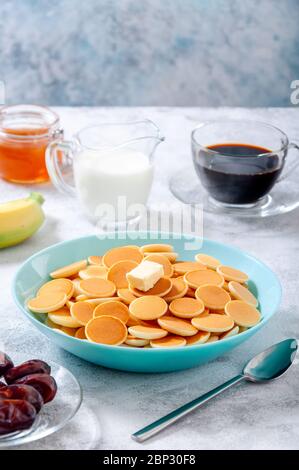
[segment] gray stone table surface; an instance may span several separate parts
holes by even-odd
[[[0,344],[12,355],[24,354],[53,360],[66,366],[80,379],[84,393],[84,402],[77,416],[60,432],[37,442],[18,447],[18,449],[228,449],[299,449],[299,362],[280,380],[266,385],[241,384],[153,439],[141,445],[131,440],[130,434],[146,424],[237,374],[248,358],[274,342],[290,336],[298,337],[299,324],[298,297],[299,212],[258,220],[249,219],[235,220],[230,217],[204,214],[204,236],[231,244],[249,252],[269,265],[279,275],[283,288],[283,299],[278,314],[250,340],[228,354],[200,367],[176,373],[149,375],[120,372],[92,365],[60,349],[37,331],[22,315],[12,301],[11,285],[14,274],[22,261],[39,250],[60,241],[91,233],[95,229],[82,215],[75,201],[62,196],[50,185],[34,187],[43,193],[46,200],[44,207],[47,217],[46,223],[36,235],[21,245],[0,251],[0,274],[1,284],[0,307]],[[247,118],[270,122],[280,127],[293,137],[299,137],[299,109],[184,108],[58,108],[67,137],[84,126],[99,121],[118,121],[148,117],[159,125],[167,138],[157,151],[156,177],[151,197],[151,202],[174,201],[167,184],[169,174],[190,158],[190,131],[198,122],[218,118]],[[25,196],[31,188],[0,181],[0,202]]]

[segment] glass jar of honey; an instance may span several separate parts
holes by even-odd
[[[32,105],[15,105],[11,106],[5,106],[0,109],[0,177],[11,182],[27,184],[46,182],[49,178],[45,162],[45,152],[48,144],[54,140],[60,140],[63,136],[63,131],[60,127],[59,116],[50,109],[42,106]]]

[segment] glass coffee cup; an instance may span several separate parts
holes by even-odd
[[[213,121],[201,124],[192,131],[191,139],[193,162],[197,174],[203,186],[214,203],[225,207],[248,208],[253,207],[265,199],[275,184],[289,175],[299,162],[288,156],[288,151],[293,148],[299,150],[297,143],[290,142],[286,134],[276,127],[266,123],[256,121],[234,120],[224,120],[222,121]]]

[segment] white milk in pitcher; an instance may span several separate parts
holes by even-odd
[[[125,147],[111,151],[97,151],[85,150],[76,155],[74,159],[74,171],[75,183],[78,195],[82,205],[85,210],[90,217],[95,217],[100,204],[108,204],[117,208],[118,196],[126,196],[126,208],[135,203],[146,205],[153,179],[153,168],[147,155],[143,153],[129,148]]]

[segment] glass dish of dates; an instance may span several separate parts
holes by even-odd
[[[80,385],[74,376],[66,368],[53,362],[47,362],[37,359],[13,361],[8,355],[0,351],[0,448],[5,448],[30,442],[46,437],[62,428],[77,412],[82,402],[82,393]]]

